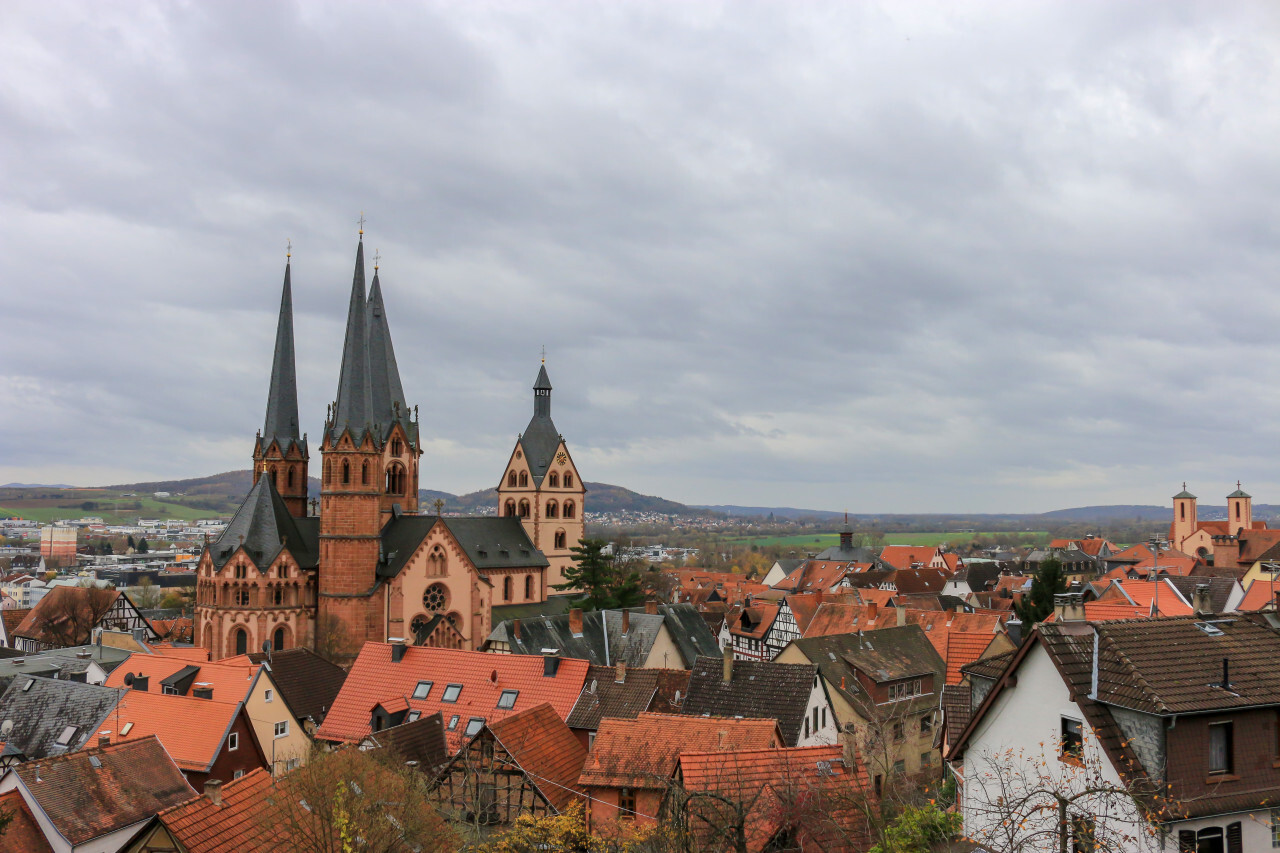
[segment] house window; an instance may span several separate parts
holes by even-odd
[[[1082,722],[1066,717],[1061,717],[1061,750],[1060,757],[1078,760],[1082,758],[1083,745]]]
[[[243,776],[245,771],[241,769],[242,770],[237,770],[233,772],[233,780],[239,779]]]
[[[901,721],[896,721],[893,723],[892,734],[894,741],[900,741],[905,739],[905,724]]]
[[[533,575],[529,575],[525,577],[524,585],[525,589],[524,594],[526,600],[530,600],[534,597],[533,586]]]
[[[267,688],[264,692],[264,701],[269,703],[273,701],[274,697],[273,690]]]
[[[804,720],[804,731],[803,736],[807,739],[810,735],[810,725],[808,716],[806,716]]]
[[[287,721],[280,721],[275,723],[274,728],[274,737],[279,738],[288,736],[289,732],[289,722]]]
[[[563,484],[565,488],[570,488],[573,484],[573,475],[566,473],[563,478]]]
[[[446,687],[441,701],[448,703],[456,703],[463,685],[457,684],[450,684]]]
[[[238,748],[238,744],[239,738],[238,733],[232,732],[227,739],[227,745],[228,751],[236,751]]]
[[[501,694],[497,706],[500,709],[509,709],[513,708],[518,696],[518,691],[514,690],[504,690]]]
[[[416,700],[422,700],[427,698],[433,685],[433,681],[419,681],[416,686],[411,697]]]
[[[466,737],[472,737],[480,731],[484,724],[484,719],[479,717],[474,717],[469,719],[467,726],[464,733]]]
[[[932,731],[933,725],[932,713],[923,716],[920,720],[920,730],[922,734],[927,734]]]
[[[454,714],[451,718],[447,727],[447,730],[452,731],[456,730],[459,722],[459,715]]]
[[[932,757],[932,752],[927,751],[920,753],[920,767],[927,767],[931,765]]]
[[[57,746],[65,747],[70,745],[77,731],[77,726],[66,726],[63,730],[55,742]]]
[[[894,762],[893,769],[894,774],[903,774],[905,771],[905,760],[899,760]]]
[[[1213,723],[1209,727],[1209,773],[1214,774],[1230,774],[1233,769],[1232,722]]]
[[[408,718],[408,722],[416,722],[421,716],[421,712],[416,710],[409,712]]]
[[[634,791],[628,788],[621,788],[619,794],[619,815],[620,819],[629,820],[634,820],[636,811],[636,799]]]

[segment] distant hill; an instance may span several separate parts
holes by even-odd
[[[806,519],[829,520],[843,517],[843,513],[822,510],[802,509],[790,507],[770,507],[727,505],[696,505],[695,508],[719,513],[733,517],[755,517],[766,518],[771,515],[778,519],[784,519],[793,520],[802,518]]]

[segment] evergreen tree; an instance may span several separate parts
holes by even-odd
[[[129,549],[136,549],[136,544],[131,534],[127,538],[127,545]]]
[[[1041,561],[1033,579],[1030,589],[1014,607],[1017,615],[1027,629],[1033,624],[1043,621],[1054,610],[1054,596],[1066,592],[1067,586],[1061,562],[1053,556]]]
[[[564,583],[551,586],[558,591],[573,589],[581,590],[584,596],[579,602],[586,610],[598,610],[612,605],[612,589],[617,584],[612,556],[603,553],[607,543],[600,539],[584,539],[570,549],[574,556],[574,564],[564,570]]]
[[[146,554],[149,550],[149,546],[145,538],[140,538],[137,543],[136,548],[136,552],[140,554]]]

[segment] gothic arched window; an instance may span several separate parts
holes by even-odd
[[[235,593],[235,601],[237,606],[244,607],[249,606],[250,600],[249,590],[245,589],[237,589]]]
[[[272,601],[273,605],[279,606],[284,604],[284,588],[278,585],[272,588]]]
[[[276,487],[278,491],[279,486],[278,471],[276,467],[272,466],[270,470],[272,485]]]
[[[559,487],[559,475],[555,472],[551,472],[548,476],[548,483],[549,487]]]
[[[295,470],[291,465],[288,470],[287,479],[287,484],[290,489],[294,488],[295,478]]]
[[[370,481],[369,464],[366,460],[362,465],[361,481],[363,485],[368,485]]]
[[[556,500],[550,500],[546,506],[546,518],[558,518],[558,506]]]
[[[427,573],[429,577],[442,577],[446,575],[446,560],[444,552],[437,546],[429,555],[427,561]]]
[[[518,479],[520,487],[528,487],[528,473],[524,471],[520,471]]]
[[[330,462],[326,460],[324,464],[324,470],[323,474],[324,484],[327,485],[330,483],[331,477],[331,467]]]
[[[522,518],[530,518],[530,505],[528,500],[521,500],[519,504],[519,516]]]
[[[566,501],[563,508],[563,518],[575,518],[575,504],[571,501]]]
[[[279,651],[285,649],[285,628],[282,626],[276,629],[273,636],[273,651]]]
[[[344,460],[342,464],[342,484],[350,484],[350,465],[348,461]]]
[[[516,505],[514,500],[509,499],[505,502],[503,515],[508,516],[514,516],[516,513]]]
[[[534,579],[532,575],[527,575],[525,578],[525,600],[532,600],[534,596],[533,589],[533,583]]]
[[[397,438],[392,440],[391,445],[391,455],[398,457],[403,454],[403,444],[399,438]]]
[[[241,655],[246,654],[248,646],[248,637],[247,633],[244,629],[240,628],[234,632],[234,642],[236,654]]]
[[[247,567],[242,563],[236,563],[234,570],[234,577],[238,579],[245,579],[247,576]]]
[[[503,602],[510,602],[512,597],[513,585],[513,580],[511,576],[505,576],[503,583]]]
[[[395,464],[388,469],[386,477],[386,493],[399,495],[403,493],[406,487],[405,478],[405,472],[402,466]]]
[[[573,474],[565,473],[563,480],[563,484],[565,488],[571,488],[573,484]]]

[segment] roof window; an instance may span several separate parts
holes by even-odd
[[[414,722],[418,720],[421,715],[421,711],[414,710],[409,713],[408,718],[408,722]]]
[[[442,697],[442,701],[448,703],[456,703],[459,697],[463,685],[459,684],[449,684],[446,688]]]
[[[519,691],[515,690],[503,690],[497,704],[497,708],[508,710],[513,708],[518,696]]]
[[[78,729],[76,726],[66,726],[61,733],[55,742],[56,746],[66,747],[72,742]]]
[[[121,737],[127,736],[134,726],[134,722],[127,722],[121,729],[120,733]]]
[[[451,718],[447,727],[447,730],[452,731],[456,730],[458,724],[460,719],[459,715],[454,714]]]
[[[484,719],[479,717],[474,717],[469,719],[465,732],[465,736],[471,737],[478,733],[484,725]]]
[[[419,681],[416,686],[412,695],[412,699],[419,700],[427,698],[433,685],[433,681]]]

